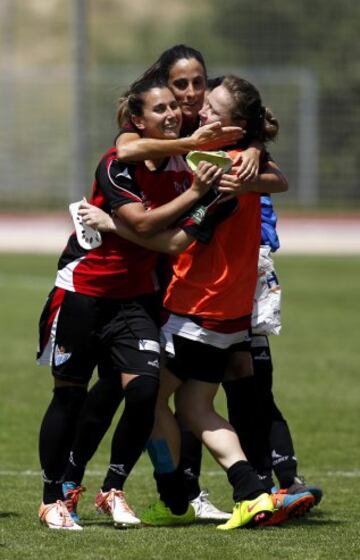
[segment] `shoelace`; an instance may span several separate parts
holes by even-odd
[[[207,497],[208,499],[209,494],[208,490],[205,490],[205,489],[201,491],[199,495],[200,501],[205,502],[203,501],[207,502],[208,501]]]
[[[127,503],[125,499],[124,492],[117,490],[118,491],[113,491],[112,502],[113,500],[113,507],[115,507],[115,499],[116,497],[120,500],[121,504],[124,509],[124,510],[133,515],[134,515],[134,513],[131,509]]]
[[[68,511],[72,511],[75,509],[82,494],[86,489],[86,488],[82,486],[78,486],[77,488],[71,489],[67,491],[67,497],[65,500],[66,506],[68,510]]]

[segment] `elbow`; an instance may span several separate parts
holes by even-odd
[[[170,245],[167,249],[166,253],[169,255],[173,256],[177,256],[185,249],[175,243],[174,244],[170,244]]]
[[[116,147],[117,155],[117,159],[122,162],[129,161],[131,160],[133,154],[131,154],[131,151],[126,147],[128,146],[121,146],[117,145]]]
[[[284,175],[280,173],[277,173],[277,188],[276,190],[278,193],[287,192],[289,187],[288,182]]]
[[[283,191],[281,192],[287,192],[289,190],[289,186],[288,182],[284,177],[283,184]]]
[[[287,192],[289,187],[287,180],[285,178],[282,178],[281,182],[280,180],[280,191],[278,192]]]
[[[157,233],[157,231],[152,225],[147,222],[147,220],[139,220],[137,223],[133,224],[133,229],[135,233],[139,236],[144,239],[148,239],[152,237],[153,235]]]

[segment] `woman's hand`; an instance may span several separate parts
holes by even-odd
[[[200,198],[213,186],[219,183],[220,180],[223,173],[223,170],[219,167],[206,161],[200,161],[194,173],[194,179],[191,187],[194,191],[198,193]]]
[[[116,230],[113,218],[108,214],[99,208],[90,204],[84,199],[81,203],[79,207],[78,213],[82,218],[84,224],[102,232],[115,232]]]
[[[194,149],[213,150],[220,148],[227,145],[232,145],[244,137],[244,131],[242,128],[234,126],[222,127],[220,122],[215,122],[210,124],[201,126],[191,135],[190,139]]]
[[[250,147],[243,151],[238,154],[234,161],[232,170],[238,175],[239,179],[243,182],[250,182],[256,179],[259,173],[260,160],[261,152],[258,148],[250,146]]]
[[[238,195],[243,194],[251,190],[252,185],[250,181],[243,182],[239,176],[235,174],[223,174],[220,180],[218,188],[219,192]]]

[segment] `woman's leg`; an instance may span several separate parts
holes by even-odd
[[[182,384],[181,380],[173,374],[166,367],[162,367],[160,375],[160,386],[156,409],[154,426],[148,446],[148,451],[154,467],[154,474],[160,499],[171,512],[177,516],[185,514],[188,509],[189,500],[186,492],[184,475],[179,465],[180,461],[181,439],[181,435],[179,425],[169,405],[170,398]]]
[[[110,464],[100,492],[96,495],[96,505],[98,512],[111,515],[116,525],[133,526],[140,524],[140,520],[128,505],[124,497],[123,486],[146,445],[151,432],[154,420],[154,413],[159,381],[157,377],[148,375],[138,375],[123,373],[121,377],[125,400],[124,410],[113,435],[111,449]]]
[[[123,373],[121,377],[125,400],[124,410],[113,435],[109,468],[102,487],[103,492],[107,492],[112,489],[122,490],[126,480],[145,447],[150,436],[154,422],[155,408],[159,383],[157,377],[146,375],[137,375]]]
[[[226,470],[234,463],[241,460],[246,460],[246,456],[242,450],[240,443],[234,428],[214,410],[213,402],[218,389],[218,384],[212,383],[208,383],[191,379],[186,382],[181,388],[177,396],[177,401],[178,407],[177,412],[181,420],[208,448],[218,463]]]
[[[63,500],[62,485],[64,472],[66,467],[72,442],[75,434],[77,419],[87,394],[87,389],[86,385],[79,385],[69,382],[60,381],[55,378],[55,383],[53,397],[44,416],[40,429],[39,444],[40,463],[42,468],[44,485],[43,488],[43,504],[49,504],[54,503],[58,500]]]
[[[79,486],[82,482],[87,464],[94,455],[99,445],[110,426],[114,416],[119,407],[124,395],[119,378],[114,376],[110,376],[105,378],[100,378],[91,388],[88,392],[84,405],[78,419],[76,433],[71,449],[70,458],[68,462],[64,478],[67,481]]]
[[[179,417],[204,443],[217,461],[227,473],[228,480],[233,488],[233,497],[235,505],[232,517],[223,525],[218,528],[225,530],[232,529],[252,523],[258,523],[267,519],[272,515],[273,507],[271,498],[266,494],[263,486],[256,473],[246,459],[235,431],[231,425],[214,410],[213,402],[218,388],[217,384],[204,382],[192,379],[185,383],[178,398],[179,407],[178,411]]]
[[[223,383],[227,399],[229,421],[235,429],[248,460],[263,479],[265,485],[268,490],[272,488],[271,469],[271,460],[269,442],[269,436],[271,420],[268,409],[265,405],[262,392],[258,385],[257,379],[254,375],[252,357],[249,351],[236,351],[230,355],[228,365]]]

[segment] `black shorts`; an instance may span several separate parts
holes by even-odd
[[[94,368],[98,366],[99,377],[122,373],[129,373],[159,377],[159,358],[160,350],[158,329],[146,308],[146,298],[128,301],[94,297],[55,288],[50,294],[40,319],[40,340],[38,356],[38,363],[42,364],[46,363],[51,366],[54,377],[60,379],[77,383],[87,383],[91,378]]]
[[[189,339],[173,334],[173,339],[175,355],[166,355],[166,366],[173,374],[184,382],[189,379],[193,379],[204,382],[220,384],[225,374],[229,358],[234,352],[250,350],[250,339],[243,342],[236,343],[224,349]]]

